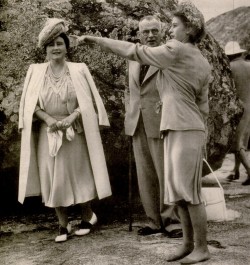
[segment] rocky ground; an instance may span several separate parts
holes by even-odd
[[[30,214],[25,216],[10,216],[2,218],[0,236],[0,264],[7,265],[38,265],[42,264],[61,265],[115,265],[140,264],[144,265],[161,264],[167,264],[166,260],[166,256],[174,251],[176,247],[181,244],[181,239],[171,239],[161,234],[143,237],[137,235],[138,228],[143,226],[144,215],[140,205],[135,205],[133,212],[133,228],[131,232],[128,231],[128,222],[124,216],[127,216],[122,207],[118,210],[113,208],[114,212],[110,211],[109,213],[112,218],[106,218],[106,220],[99,223],[91,234],[81,237],[71,235],[66,243],[55,244],[54,239],[57,233],[57,222],[53,211]],[[222,168],[216,172],[222,184],[224,189],[228,214],[228,220],[223,222],[208,222],[208,239],[209,249],[212,255],[211,260],[201,263],[205,265],[243,265],[250,264],[250,208],[245,207],[250,203],[250,186],[242,186],[241,183],[246,177],[246,173],[242,167],[240,181],[228,183],[225,179],[233,168],[233,155],[228,155],[224,161]],[[71,215],[71,220],[73,227],[80,221],[78,217],[74,211]],[[210,175],[203,179],[206,184],[214,184],[214,178]],[[168,264],[179,264],[177,261]]]

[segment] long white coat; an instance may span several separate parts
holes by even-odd
[[[82,120],[85,134],[96,187],[98,198],[101,199],[111,195],[111,189],[104,153],[99,130],[98,121],[99,119],[99,125],[109,126],[108,118],[104,106],[88,68],[84,63],[73,63],[67,62],[70,74],[76,93],[77,98],[81,112]],[[19,175],[19,189],[18,200],[22,204],[26,196],[37,196],[41,194],[38,169],[35,134],[32,129],[34,111],[38,100],[39,92],[43,85],[48,63],[41,64],[32,64],[27,72],[20,104],[19,115],[19,129],[22,132],[21,143],[20,170]],[[95,102],[98,110],[98,117],[95,111],[93,103],[93,98]]]

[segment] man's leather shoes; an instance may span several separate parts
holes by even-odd
[[[154,234],[158,233],[162,233],[162,229],[153,229],[147,226],[145,227],[144,227],[138,230],[138,235],[145,236]]]
[[[239,178],[239,174],[232,174],[230,175],[226,178],[228,181],[232,181],[240,179]]]
[[[165,231],[166,236],[170,238],[179,238],[183,237],[183,234],[182,229],[175,229],[169,232],[167,231]]]
[[[242,185],[246,186],[244,185],[250,185],[250,177],[248,175],[248,177],[243,183],[242,181]]]

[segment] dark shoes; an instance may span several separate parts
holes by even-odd
[[[242,181],[242,185],[246,186],[244,185],[250,185],[250,177],[248,177],[243,183]]]
[[[239,174],[233,174],[229,175],[226,179],[229,181],[232,181],[239,180]]]
[[[145,236],[154,234],[158,233],[162,233],[163,232],[162,229],[153,229],[147,226],[145,227],[144,227],[138,230],[138,235]]]
[[[172,238],[182,238],[183,236],[183,234],[182,229],[175,229],[171,231],[170,232],[166,231],[163,232],[165,233],[167,237]]]
[[[138,230],[138,235],[144,236],[160,233],[164,233],[167,237],[172,238],[181,238],[183,236],[182,231],[181,229],[175,229],[169,232],[163,229],[153,229],[147,226],[145,227],[144,227]]]

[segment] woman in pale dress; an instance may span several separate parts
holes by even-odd
[[[98,125],[98,119],[93,104],[93,97],[98,108],[99,124],[109,126],[107,115],[101,99],[86,65],[67,62],[65,58],[69,44],[69,39],[65,33],[67,29],[64,21],[59,19],[49,19],[39,36],[39,46],[46,50],[48,63],[31,65],[27,73],[20,106],[20,114],[19,127],[22,131],[19,191],[19,201],[23,203],[24,197],[37,195],[41,194],[44,205],[55,209],[59,222],[59,235],[55,238],[55,242],[62,242],[67,240],[67,235],[71,232],[71,227],[68,221],[67,207],[72,205],[81,204],[82,220],[78,228],[75,232],[76,235],[84,235],[89,233],[93,225],[97,222],[97,218],[91,207],[90,201],[96,198],[100,199],[112,195]],[[35,131],[33,123],[39,123],[39,130]]]
[[[153,47],[121,41],[91,36],[82,36],[78,38],[78,43],[94,43],[100,45],[106,52],[113,52],[127,59],[137,61],[141,64],[154,66],[160,68],[158,76],[157,87],[162,101],[161,116],[161,125],[160,129],[164,138],[164,179],[165,185],[164,200],[165,204],[178,206],[183,232],[183,243],[175,253],[167,258],[168,262],[179,260],[183,264],[193,264],[210,259],[210,254],[207,246],[206,233],[206,214],[201,193],[201,182],[203,158],[203,152],[206,142],[206,121],[208,114],[208,86],[211,75],[211,68],[208,62],[202,55],[196,45],[202,38],[205,32],[204,25],[204,17],[196,7],[189,1],[182,1],[173,16],[170,32],[171,39],[161,46]]]

